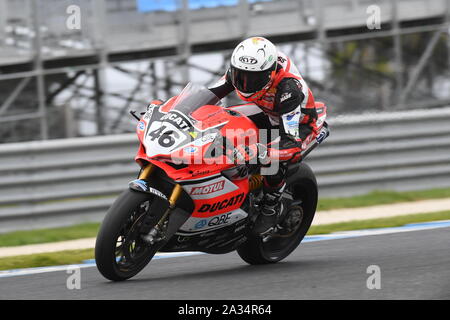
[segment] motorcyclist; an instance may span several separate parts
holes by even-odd
[[[264,176],[263,195],[261,202],[261,212],[254,227],[255,233],[264,234],[276,225],[278,217],[284,208],[280,199],[286,184],[287,163],[298,161],[302,150],[318,135],[317,114],[313,95],[298,70],[289,57],[279,51],[273,43],[262,37],[251,37],[238,44],[232,54],[229,68],[224,76],[209,89],[220,99],[235,91],[239,98],[247,103],[232,107],[250,117],[260,129],[279,129],[280,134],[279,138],[268,145],[268,153],[271,158],[277,158],[280,163],[277,174]]]

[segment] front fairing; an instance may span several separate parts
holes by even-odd
[[[151,106],[138,124],[137,131],[141,145],[136,158],[138,162],[151,162],[162,168],[170,176],[176,180],[180,180],[205,176],[220,172],[236,165],[232,158],[236,143],[226,129],[251,128],[257,130],[253,123],[246,117],[238,113],[217,105],[218,99],[212,92],[206,89],[193,90],[192,86],[188,85],[179,96],[171,99],[164,104]],[[214,157],[214,161],[209,161],[211,146],[223,143],[225,134],[230,143],[230,148],[224,152]]]
[[[154,105],[150,107],[139,123],[137,129],[137,133],[141,143],[145,149],[146,156],[150,158],[167,158],[176,151],[181,149],[197,137],[195,125],[197,121],[190,116],[195,110],[205,105],[214,105],[220,100],[210,91],[204,88],[200,88],[189,83],[184,90],[177,96],[171,99],[162,106]]]
[[[194,167],[199,163],[191,161],[193,157],[202,158],[202,147],[210,143],[220,135],[218,131],[213,129],[226,123],[228,119],[218,116],[224,109],[216,104],[220,101],[210,90],[190,84],[188,84],[184,90],[177,96],[170,99],[163,105],[151,105],[139,122],[136,129],[141,145],[135,160],[156,161],[174,163],[192,163]],[[202,107],[210,112],[208,119],[199,119],[192,116],[195,111]],[[198,171],[195,175],[199,175],[204,169]]]

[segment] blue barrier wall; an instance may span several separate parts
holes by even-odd
[[[137,7],[139,12],[164,11],[176,11],[180,2],[177,0],[137,0]],[[192,10],[203,8],[212,8],[222,6],[236,6],[240,0],[189,0],[189,8]],[[249,3],[262,2],[272,1],[274,0],[248,0]]]

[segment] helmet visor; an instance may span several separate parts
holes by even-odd
[[[231,65],[231,79],[233,84],[236,89],[244,93],[255,93],[263,89],[269,82],[271,78],[271,74],[274,68],[269,68],[268,70],[260,71],[248,71],[239,69]]]

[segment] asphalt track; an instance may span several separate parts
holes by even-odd
[[[81,289],[68,290],[66,286],[67,278],[71,275],[64,271],[0,278],[0,299],[173,299],[188,300],[253,299],[287,300],[294,299],[450,299],[450,227],[437,229],[367,236],[343,239],[304,243],[284,261],[276,264],[261,266],[250,266],[244,263],[236,253],[221,255],[200,255],[154,260],[136,277],[125,282],[115,283],[107,281],[100,275],[95,267],[81,269]],[[367,273],[367,268],[371,265],[379,266],[381,273],[381,289],[368,289],[366,283],[371,274]]]

